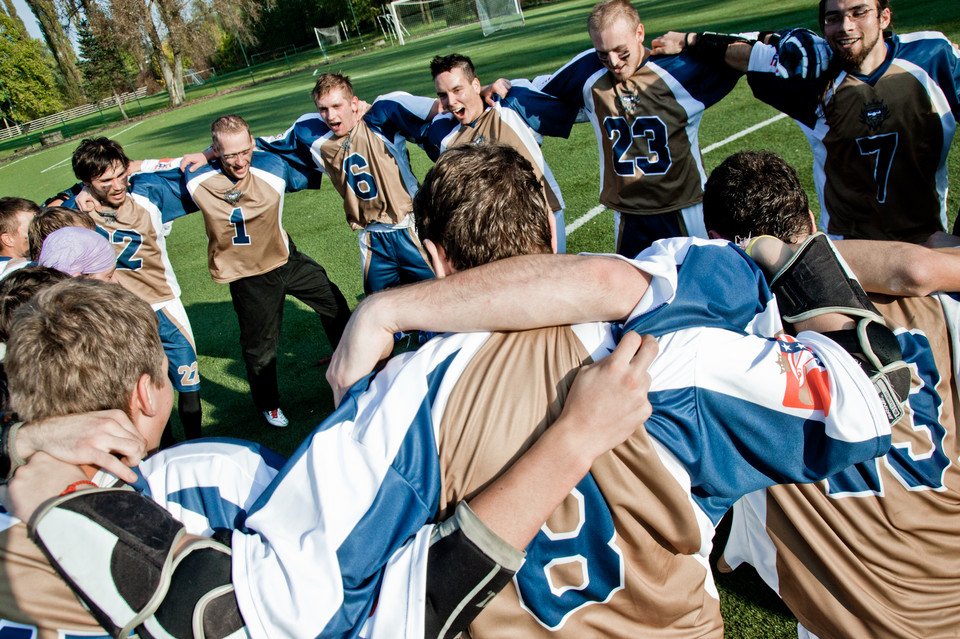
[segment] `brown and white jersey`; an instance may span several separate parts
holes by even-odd
[[[719,603],[707,566],[698,553],[706,543],[688,493],[663,462],[659,445],[642,428],[624,444],[596,460],[589,475],[550,517],[543,528],[550,541],[529,549],[527,561],[546,566],[514,581],[493,600],[470,627],[470,636],[483,638],[508,637],[723,637]],[[586,348],[571,326],[523,333],[493,334],[463,371],[446,405],[438,441],[442,474],[441,520],[452,513],[458,501],[471,499],[521,455],[558,415],[577,369],[591,360]],[[537,597],[539,588],[548,589],[555,597]]]
[[[317,113],[303,115],[281,136],[257,139],[258,148],[271,152],[302,168],[316,169],[327,175],[342,198],[347,221],[353,229],[362,229],[374,223],[400,224],[412,210],[412,198],[418,187],[418,181],[412,171],[406,141],[421,143],[428,123],[427,117],[434,103],[433,99],[412,96],[403,92],[394,92],[379,97],[347,135],[336,138]]]
[[[924,298],[873,298],[878,308],[896,329],[906,359],[912,366],[912,382],[907,414],[893,426],[891,452],[876,460],[856,465],[818,484],[778,486],[748,496],[735,507],[734,526],[723,558],[734,567],[743,560],[753,564],[796,615],[805,628],[822,639],[854,637],[957,637],[960,630],[960,479],[957,410],[956,352],[960,303],[942,294]]]
[[[582,53],[543,82],[540,90],[586,112],[594,127],[600,152],[601,177],[600,202],[615,211],[632,214],[658,214],[681,209],[699,203],[706,178],[699,147],[698,130],[704,110],[731,91],[740,76],[728,67],[699,61],[687,55],[649,57],[626,83],[619,83],[603,66],[594,49]],[[549,119],[549,114],[541,112],[540,117]]]
[[[117,254],[117,279],[123,287],[150,304],[156,310],[162,307],[164,303],[179,296],[180,289],[167,253],[163,225],[172,218],[165,215],[163,211],[164,203],[151,196],[156,190],[147,190],[144,183],[161,179],[154,174],[139,174],[131,177],[131,191],[117,210],[104,207],[101,211],[90,213],[100,231],[113,245]]]
[[[218,162],[205,166],[187,176],[187,188],[196,205],[202,212],[208,240],[208,266],[214,281],[224,283],[268,272],[285,264],[289,256],[288,236],[281,225],[285,190],[292,190],[289,167],[279,158],[269,153],[255,151],[248,173],[240,180],[235,182],[224,174]]]
[[[77,636],[106,638],[108,636],[79,601],[68,586],[53,569],[39,548],[28,538],[26,525],[0,510],[0,570],[3,574],[0,584],[0,636],[10,632],[17,637],[35,637],[39,639],[62,639]]]
[[[820,88],[815,81],[778,77],[776,50],[766,45],[754,45],[748,77],[755,96],[793,117],[806,135],[814,156],[814,178],[821,204],[820,226],[827,232],[844,237],[922,242],[935,231],[947,229],[947,159],[960,111],[960,55],[942,34],[929,32],[885,36],[886,60],[868,76],[841,71],[827,92],[822,106],[819,99]]]
[[[517,151],[530,162],[542,186],[544,195],[550,211],[554,212],[562,210],[564,206],[559,186],[544,158],[536,134],[513,109],[503,106],[499,101],[489,107],[473,122],[462,126],[451,114],[442,114],[433,120],[427,137],[431,143],[426,149],[435,161],[436,156],[449,148],[466,144],[499,143],[508,145]]]

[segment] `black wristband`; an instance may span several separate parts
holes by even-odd
[[[735,43],[750,43],[750,40],[740,36],[716,33],[714,32],[704,32],[700,33],[696,33],[696,42],[686,48],[690,51],[692,55],[698,58],[710,60],[714,60],[718,59],[722,61],[728,46]]]

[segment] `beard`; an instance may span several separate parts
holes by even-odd
[[[865,32],[860,40],[861,48],[852,50],[843,49],[830,42],[833,53],[839,61],[842,68],[848,70],[857,69],[863,63],[880,41],[882,32],[878,31],[873,37],[872,40],[868,40],[868,36]]]

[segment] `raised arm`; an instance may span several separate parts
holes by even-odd
[[[518,330],[591,321],[625,319],[648,288],[650,277],[625,261],[613,257],[564,255],[529,255],[502,260],[447,277],[380,292],[365,299],[353,312],[326,374],[337,402],[355,382],[370,372],[392,349],[394,332],[420,329],[437,332],[465,332],[487,330]]]

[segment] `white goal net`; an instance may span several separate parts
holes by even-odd
[[[484,36],[502,29],[523,26],[524,19],[519,0],[476,0],[479,17]]]
[[[391,24],[401,44],[407,41],[443,30],[476,23],[480,20],[475,0],[395,0],[390,3]]]
[[[322,49],[339,44],[342,42],[339,26],[332,26],[334,27],[322,28],[315,27],[314,30],[318,43]]]

